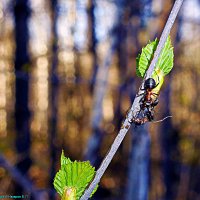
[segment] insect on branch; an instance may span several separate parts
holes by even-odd
[[[110,149],[105,157],[96,173],[96,174],[93,180],[83,195],[80,200],[87,200],[91,195],[94,189],[99,182],[105,171],[110,163],[116,152],[123,140],[131,125],[131,121],[136,114],[140,109],[140,105],[139,102],[141,98],[140,95],[142,92],[141,88],[144,84],[144,81],[151,76],[155,68],[157,62],[165,43],[168,36],[173,25],[177,15],[183,2],[183,0],[176,0],[174,4],[172,9],[165,26],[160,38],[157,48],[154,54],[154,56],[148,69],[145,75],[145,77],[138,93],[136,96],[134,101],[125,119],[121,128],[112,145]]]

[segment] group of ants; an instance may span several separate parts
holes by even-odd
[[[140,106],[140,110],[137,113],[130,121],[129,119],[129,123],[133,123],[136,125],[141,125],[147,122],[160,122],[171,116],[168,116],[161,120],[155,121],[154,120],[154,108],[158,103],[159,102],[158,98],[158,94],[153,91],[159,84],[159,79],[158,77],[158,82],[156,85],[156,81],[152,78],[149,78],[145,80],[143,88],[139,88],[144,92],[136,96],[137,97],[142,96],[139,102]]]

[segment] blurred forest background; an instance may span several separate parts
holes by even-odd
[[[174,1],[169,0],[42,0],[0,0],[0,195],[17,195],[28,194],[30,199],[42,200],[59,199],[52,185],[54,176],[60,165],[60,152],[64,148],[65,154],[73,160],[90,160],[93,165],[98,167],[118,132],[122,121],[133,100],[141,81],[135,74],[136,63],[135,59],[141,49],[148,41],[160,36]],[[160,123],[148,123],[144,126],[131,129],[120,147],[111,164],[103,177],[99,188],[93,199],[112,200],[120,199],[131,200],[164,200],[200,200],[200,94],[200,0],[185,0],[171,33],[175,56],[174,69],[166,78],[159,98],[160,102],[156,109],[155,119],[160,119],[168,115],[174,116]]]

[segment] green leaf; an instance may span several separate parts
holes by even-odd
[[[66,187],[75,188],[76,192],[76,199],[78,200],[83,194],[88,185],[92,180],[94,178],[95,172],[95,168],[91,166],[90,162],[88,161],[83,162],[77,161],[72,162],[69,158],[64,157],[64,152],[62,152],[61,157],[61,170],[58,171],[55,177],[54,182],[54,186],[56,190],[61,196],[62,197],[64,193],[64,191]],[[91,196],[96,192],[98,185],[94,190]]]
[[[136,59],[136,75],[143,78],[150,64],[158,44],[158,40],[156,39],[152,42],[151,42],[148,44],[143,48],[142,49],[142,53],[138,55],[138,56]],[[169,35],[162,50],[157,63],[156,66],[156,70],[160,70],[162,71],[164,76],[168,74],[171,70],[173,67],[173,60],[174,56],[173,52],[173,48],[171,44],[171,40]]]
[[[138,55],[138,57],[136,59],[136,72],[137,76],[141,77],[143,78],[146,72],[146,71],[148,68],[153,57],[153,55],[156,49],[158,42],[158,41],[156,38],[153,42],[149,42],[149,44],[148,44],[143,48],[142,49],[142,53]]]
[[[55,176],[53,184],[54,184],[54,187],[56,190],[60,195],[61,196],[63,196],[65,185],[66,187],[66,175],[65,171],[61,170],[59,170],[56,174],[56,176]]]
[[[173,67],[173,59],[174,57],[173,48],[171,44],[171,41],[170,36],[168,36],[167,41],[166,40],[165,44],[164,48],[163,48],[160,56],[156,65],[156,68],[158,68],[162,70],[164,74],[165,75],[166,75],[170,72]]]
[[[61,157],[60,161],[61,159],[61,168],[67,164],[72,162],[70,159],[64,156],[64,152],[62,149]]]

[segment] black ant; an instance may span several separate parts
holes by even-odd
[[[156,84],[156,82],[153,78],[149,78],[145,80],[144,84],[144,88],[142,88],[140,89],[145,91],[144,92],[137,96],[144,96],[140,99],[139,104],[140,102],[140,110],[138,113],[136,118],[135,119],[137,122],[137,124],[140,123],[142,124],[146,122],[147,121],[153,121],[154,117],[154,108],[158,103],[159,102],[158,97],[157,99],[158,94],[153,92],[153,88],[154,90],[159,84],[159,76],[158,79],[158,84]],[[142,111],[142,116],[139,116],[139,112],[140,114]]]
[[[139,104],[140,102],[140,108],[143,109],[146,107],[155,107],[158,103],[159,102],[157,97],[158,95],[158,94],[153,92],[153,88],[154,90],[159,84],[159,82],[158,83],[157,85],[155,81],[153,78],[147,78],[149,79],[145,80],[144,84],[144,88],[140,90],[144,90],[144,93],[143,93],[138,96],[142,95],[144,96],[140,99]],[[155,98],[151,97],[154,96]],[[158,78],[158,82],[159,80]]]
[[[136,115],[130,122],[131,123],[135,122],[133,123],[136,125],[141,125],[149,121],[151,121],[154,123],[160,122],[164,120],[169,117],[173,117],[172,116],[168,116],[162,119],[163,120],[154,121],[154,107],[157,106],[157,105],[159,101],[157,97],[158,97],[158,94],[153,92],[153,88],[154,90],[159,84],[159,76],[157,85],[156,82],[153,78],[149,78],[145,80],[144,84],[144,88],[142,88],[140,89],[145,91],[137,96],[138,97],[142,95],[144,96],[139,100],[140,105],[140,109]]]
[[[136,125],[141,125],[149,121],[153,122],[154,123],[160,122],[164,120],[169,117],[173,117],[172,116],[168,116],[160,120],[156,121],[154,121],[154,107],[157,106],[157,105],[159,101],[157,97],[158,97],[158,94],[152,91],[159,85],[159,75],[158,77],[158,81],[157,85],[156,82],[153,78],[149,78],[145,80],[144,84],[144,88],[141,88],[139,89],[144,91],[144,92],[138,95],[137,96],[137,97],[142,96],[142,97],[139,102],[140,106],[140,110],[137,112],[136,116],[132,118],[132,119],[128,122],[133,123]]]
[[[133,118],[132,121],[133,122],[137,125],[141,125],[149,121],[153,121],[154,119],[154,108],[158,103],[159,102],[158,97],[157,99],[158,94],[153,92],[153,88],[154,90],[159,84],[159,76],[157,85],[156,82],[153,78],[149,78],[145,80],[144,84],[144,88],[141,88],[144,92],[138,95],[138,97],[140,96],[144,96],[140,99],[139,104],[140,102],[140,109],[137,114],[136,117]]]

